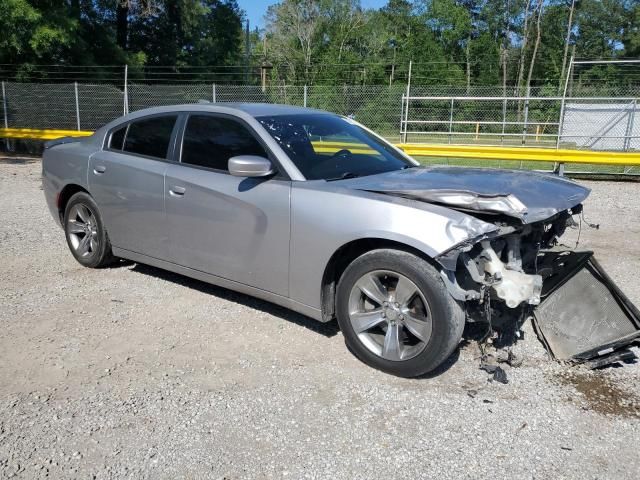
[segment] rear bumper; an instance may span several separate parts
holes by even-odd
[[[62,225],[58,205],[58,199],[60,191],[58,187],[54,183],[51,179],[44,175],[42,177],[42,184],[45,201],[50,212],[55,222],[62,228]]]

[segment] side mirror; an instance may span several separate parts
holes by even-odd
[[[276,173],[270,160],[260,156],[250,155],[239,155],[228,159],[228,170],[231,175],[241,177],[264,177]]]

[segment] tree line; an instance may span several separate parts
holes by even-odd
[[[355,84],[406,83],[410,60],[413,81],[422,85],[507,85],[519,87],[561,85],[571,58],[640,58],[640,1],[629,0],[391,0],[381,9],[363,8],[359,0],[282,0],[267,9],[264,29],[244,32],[244,14],[236,0],[0,0],[0,64],[25,76],[44,65],[87,66],[129,65],[135,72],[170,65],[168,72],[190,71],[194,78],[204,78],[206,69],[229,68],[222,81],[276,82],[280,84]],[[580,71],[596,80],[640,84],[640,70],[598,65]]]

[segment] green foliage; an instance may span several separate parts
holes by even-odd
[[[527,0],[390,0],[380,9],[365,9],[358,0],[281,0],[267,8],[265,30],[250,32],[251,56],[244,55],[243,13],[236,0],[0,0],[0,63],[16,65],[16,70],[26,79],[35,65],[129,65],[131,79],[151,78],[148,67],[171,66],[171,76],[189,67],[243,66],[249,57],[254,74],[263,63],[272,65],[269,81],[273,84],[358,85],[375,84],[406,85],[409,61],[413,62],[412,77],[416,85],[451,85],[470,92],[472,86],[514,85],[531,74],[531,87],[557,89],[566,74],[567,56],[590,58],[640,57],[640,2],[636,0]],[[578,72],[581,80],[604,83],[616,72],[614,67],[584,67]],[[245,81],[245,68],[236,68],[221,81]],[[537,46],[537,16],[542,4],[540,40]],[[192,76],[190,80],[210,79],[205,73]],[[625,76],[627,84],[640,80],[637,76]],[[575,2],[571,27],[568,16]],[[259,82],[259,75],[250,75],[251,81]],[[577,81],[575,88],[586,85]]]
[[[42,59],[56,59],[71,42],[78,23],[65,16],[63,6],[53,6],[46,3],[40,8],[25,0],[0,0],[0,30],[2,34],[0,38],[0,63],[28,63],[24,60],[36,62]]]
[[[102,0],[94,1],[76,0],[56,1],[0,0],[0,63],[21,65],[27,73],[31,64],[108,65],[129,64],[134,67],[145,65],[220,65],[237,64],[240,58],[242,41],[242,13],[236,0]],[[122,31],[124,40],[118,41],[117,31]],[[119,10],[126,14],[118,18]]]

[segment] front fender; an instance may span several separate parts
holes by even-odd
[[[496,226],[460,212],[437,206],[403,198],[341,188],[322,182],[295,182],[292,189],[291,206],[291,231],[289,290],[291,299],[315,308],[321,308],[321,292],[323,272],[332,256],[342,246],[356,240],[371,238],[398,242],[419,250],[429,257],[434,258],[455,246],[498,230]]]

